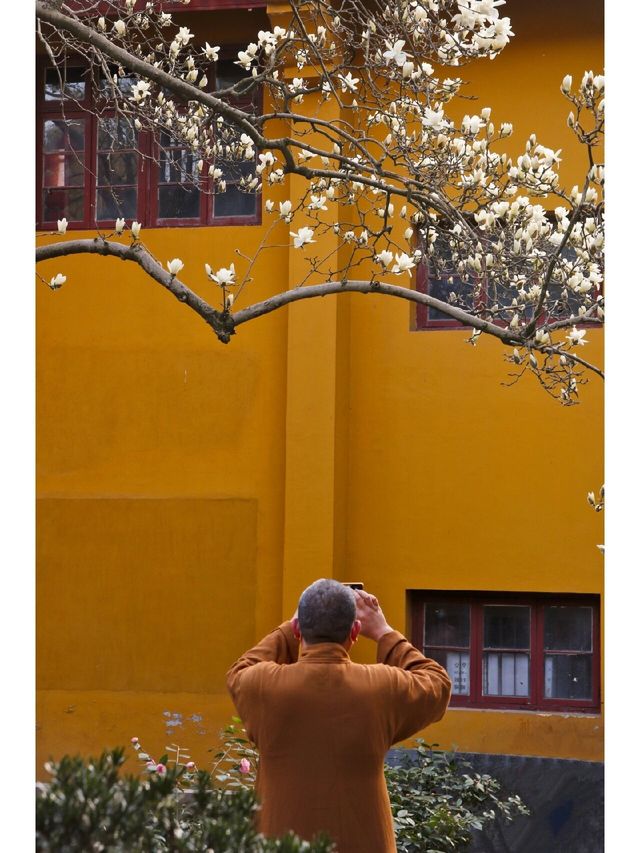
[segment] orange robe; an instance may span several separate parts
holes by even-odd
[[[259,816],[259,830],[271,838],[292,830],[308,841],[323,830],[336,842],[339,853],[392,853],[396,852],[391,811],[383,771],[384,757],[392,744],[410,736],[443,716],[450,698],[451,682],[445,670],[436,662],[426,658],[397,631],[385,635],[378,644],[377,664],[363,665],[352,662],[346,650],[337,643],[322,643],[304,648],[298,661],[299,646],[287,621],[241,657],[227,674],[227,686],[250,737],[260,750],[257,793],[262,806]]]

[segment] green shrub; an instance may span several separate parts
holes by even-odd
[[[200,771],[191,775],[189,794],[180,789],[185,767],[166,767],[166,757],[159,763],[162,770],[150,773],[146,778],[119,775],[124,759],[124,750],[104,751],[97,760],[66,756],[59,762],[46,765],[53,778],[50,783],[38,783],[36,806],[36,850],[57,853],[88,853],[93,850],[111,853],[154,853],[162,851],[197,851],[203,853],[330,853],[332,846],[327,840],[303,841],[291,834],[276,840],[267,840],[255,833],[254,818],[257,806],[253,792],[245,789],[227,790],[213,787],[210,774]]]
[[[446,853],[463,850],[470,845],[473,830],[482,830],[487,823],[499,817],[510,822],[514,817],[530,813],[518,796],[505,796],[498,781],[488,775],[472,773],[472,767],[454,754],[435,751],[421,740],[416,740],[416,751],[403,757],[397,767],[385,766],[385,774],[393,813],[398,853]]]

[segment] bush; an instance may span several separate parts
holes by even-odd
[[[118,775],[124,760],[124,750],[104,751],[97,760],[66,756],[58,763],[49,763],[46,768],[52,775],[51,783],[37,785],[36,818],[36,850],[60,853],[87,853],[92,850],[110,853],[153,853],[161,851],[195,851],[205,853],[331,853],[332,843],[321,839],[308,843],[291,834],[276,840],[267,840],[255,832],[254,819],[257,806],[253,792],[245,789],[227,790],[213,787],[209,773],[201,771],[191,775],[189,794],[180,789],[184,766],[166,767],[166,759],[146,778]]]
[[[470,845],[473,830],[482,830],[486,823],[501,818],[510,822],[515,816],[529,814],[528,810],[518,796],[504,796],[498,781],[488,775],[467,772],[473,769],[453,753],[436,752],[421,740],[416,740],[417,750],[402,757],[399,766],[385,766],[385,773],[394,819],[398,853],[446,853],[463,850]]]

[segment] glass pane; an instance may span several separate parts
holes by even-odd
[[[468,604],[452,603],[441,603],[436,602],[426,604],[424,612],[425,636],[424,642],[425,646],[445,646],[468,647],[470,634],[470,608]]]
[[[119,217],[130,218],[135,218],[137,214],[137,187],[100,187],[97,191],[97,211],[96,216],[98,220],[114,220]]]
[[[70,120],[48,120],[44,122],[43,147],[45,152],[64,151],[84,151],[84,144],[85,124],[83,120],[75,119]]]
[[[592,651],[592,607],[586,606],[546,606],[544,610],[544,650]]]
[[[88,69],[78,68],[63,68],[58,69],[53,68],[47,69],[45,74],[44,97],[46,101],[61,100],[61,90],[64,89],[64,96],[80,101],[84,100],[86,89],[86,85],[84,77]],[[61,87],[61,79],[63,82],[63,87]]]
[[[135,129],[127,120],[112,117],[99,119],[98,148],[101,150],[119,148],[134,148],[136,144],[136,133]]]
[[[592,698],[593,689],[592,684],[592,655],[581,654],[571,655],[545,655],[544,669],[545,683],[545,698],[574,699],[588,699]]]
[[[98,84],[100,92],[108,96],[114,81],[113,80],[114,75],[118,76],[117,83],[118,88],[123,95],[131,96],[132,88],[137,79],[135,75],[129,74],[122,76],[117,75],[117,68],[111,68],[112,72],[108,80],[102,74],[99,79]]]
[[[46,187],[84,186],[84,155],[55,153],[44,155],[43,184]]]
[[[528,697],[529,693],[529,655],[520,653],[485,653],[483,657],[483,695],[494,696]]]
[[[469,653],[465,652],[456,652],[439,649],[424,648],[424,655],[441,664],[446,670],[452,681],[452,693],[458,695],[469,695],[470,691],[470,662]]]
[[[159,183],[190,183],[197,180],[197,172],[196,165],[197,161],[193,154],[185,149],[179,148],[170,148],[160,152],[159,178]]]
[[[69,190],[58,188],[43,190],[43,217],[44,221],[55,221],[64,217],[71,221],[84,220],[84,191],[82,188]]]
[[[98,159],[98,185],[113,184],[119,185],[126,184],[135,184],[137,181],[137,156],[135,152],[113,152],[115,153],[99,154]]]
[[[449,294],[453,291],[457,293],[466,303],[472,302],[473,286],[469,283],[464,283],[458,279],[454,279],[454,283],[450,284],[446,278],[435,278],[428,276],[428,292],[431,296],[449,304]],[[454,322],[451,317],[439,310],[428,306],[428,320],[449,320]]]
[[[228,88],[243,79],[247,79],[251,75],[239,66],[235,64],[235,60],[219,60],[216,64],[216,75],[215,86],[216,90],[224,89]]]
[[[216,193],[214,201],[214,217],[218,218],[230,216],[255,216],[257,199],[255,194],[243,192],[233,186],[227,186],[225,193]]]
[[[489,605],[483,607],[484,623],[484,649],[530,649],[530,610],[529,606],[505,605]]]
[[[191,185],[180,186],[171,185],[158,187],[158,196],[159,208],[158,215],[160,219],[178,218],[176,219],[191,218],[197,219],[200,215],[200,194],[198,188]]]

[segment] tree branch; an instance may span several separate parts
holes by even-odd
[[[95,254],[114,257],[124,261],[132,261],[138,264],[148,275],[176,297],[181,302],[197,313],[211,328],[221,342],[228,343],[234,331],[234,321],[229,313],[216,310],[187,286],[166,270],[162,266],[141,243],[135,242],[129,246],[109,241],[101,237],[91,239],[80,239],[36,247],[36,262],[77,254]]]

